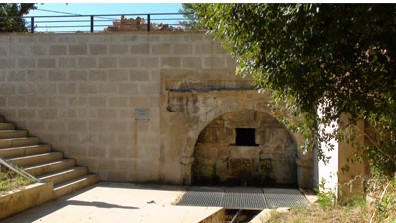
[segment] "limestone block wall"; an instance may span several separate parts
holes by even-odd
[[[31,135],[39,136],[43,142],[51,143],[54,149],[64,151],[66,156],[76,158],[78,163],[89,167],[90,171],[99,173],[101,180],[147,182],[160,181],[172,183],[180,183],[181,170],[167,169],[167,160],[163,153],[179,153],[171,148],[165,148],[161,140],[172,136],[161,130],[161,113],[162,95],[164,79],[162,70],[167,70],[177,77],[193,70],[198,74],[197,79],[201,76],[225,79],[235,67],[234,63],[220,46],[202,32],[189,32],[187,33],[124,33],[90,34],[22,34],[0,35],[0,112],[7,117],[8,121],[16,122],[19,128],[27,128]]]
[[[158,182],[177,184],[191,184],[192,172],[191,168],[194,161],[194,151],[199,135],[212,121],[226,113],[246,111],[268,112],[269,95],[258,93],[251,84],[251,79],[235,75],[235,62],[211,37],[202,32],[131,32],[117,33],[93,34],[8,34],[0,35],[0,111],[9,121],[16,122],[17,126],[29,130],[30,135],[39,136],[43,142],[52,144],[54,149],[64,151],[66,156],[76,158],[79,164],[88,166],[90,171],[98,173],[101,179],[109,181]],[[299,179],[312,179],[310,171],[310,162],[308,158],[307,170]],[[266,138],[259,138],[257,144]]]

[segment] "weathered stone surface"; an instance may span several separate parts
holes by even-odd
[[[296,150],[297,146],[292,144],[291,136],[285,128],[279,128],[275,119],[267,114],[250,110],[240,112],[226,113],[213,121],[200,133],[194,150],[194,154],[196,161],[193,165],[193,183],[203,183],[212,182],[230,184],[243,184],[248,183],[255,186],[264,185],[271,183],[296,185],[296,168],[295,164]],[[239,128],[246,126],[261,126],[259,131],[255,133],[252,140],[259,145],[253,146],[235,145],[236,131],[230,127]]]
[[[28,186],[21,190],[21,189],[10,191],[0,195],[0,210],[1,208],[0,216],[0,220],[8,217],[17,213],[25,210],[39,205],[49,201],[55,199],[55,195],[53,192],[53,183],[35,183]]]
[[[257,175],[267,178],[272,177],[265,168],[275,168],[277,160],[291,160],[295,154],[290,134],[271,116],[268,109],[270,95],[258,93],[252,86],[250,77],[244,78],[235,75],[235,62],[218,44],[201,32],[149,33],[143,32],[127,33],[42,35],[1,35],[0,40],[0,60],[11,64],[1,64],[0,78],[4,83],[0,84],[0,113],[6,114],[10,121],[29,129],[32,134],[39,136],[67,154],[75,154],[78,162],[89,167],[90,171],[98,173],[102,180],[115,180],[139,182],[157,181],[176,184],[190,184],[194,176],[208,176],[215,182],[222,182],[238,174],[231,171],[230,146],[236,143],[236,128],[256,128],[255,142],[260,152],[244,154],[234,160],[245,160],[243,166],[261,167],[262,171]],[[135,109],[150,109],[150,114],[147,120],[135,120]],[[193,173],[197,162],[205,164],[199,171],[200,175]],[[280,175],[287,170],[279,169]],[[290,161],[289,171],[294,161]]]

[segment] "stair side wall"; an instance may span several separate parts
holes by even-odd
[[[28,209],[39,205],[49,201],[55,199],[55,195],[53,191],[53,183],[36,183],[31,185],[30,185],[25,188],[21,190],[16,190],[9,192],[5,195],[0,195],[0,220],[1,220]]]

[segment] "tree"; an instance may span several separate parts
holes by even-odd
[[[22,16],[28,13],[30,9],[35,9],[35,4],[33,3],[0,3],[0,32],[26,32],[27,30],[24,19],[23,20]]]
[[[194,4],[190,3],[182,3],[182,7],[179,11],[179,13],[183,13],[183,16],[188,20],[186,21],[181,21],[180,24],[184,26],[186,30],[187,29],[198,29],[200,28],[198,22],[197,16],[194,12]]]
[[[312,147],[320,141],[326,141],[331,137],[342,137],[342,131],[335,131],[330,135],[319,135],[319,125],[329,126],[334,121],[338,121],[342,113],[350,113],[353,120],[364,118],[374,130],[376,139],[370,145],[360,148],[359,158],[365,158],[384,169],[395,169],[396,157],[396,102],[396,65],[395,61],[396,51],[396,4],[194,4],[193,8],[201,24],[207,28],[223,45],[237,61],[239,74],[247,74],[252,75],[257,86],[272,93],[273,101],[280,110],[276,111],[292,129],[302,134],[307,140],[307,147]],[[320,109],[322,116],[317,115]]]

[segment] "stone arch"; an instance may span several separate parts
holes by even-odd
[[[234,100],[224,103],[194,117],[189,117],[196,120],[192,123],[195,123],[189,130],[184,153],[184,157],[188,157],[189,161],[184,163],[183,174],[184,184],[191,184],[192,182],[191,168],[193,163],[195,146],[199,135],[209,124],[217,118],[227,113],[234,113],[248,110],[267,113],[270,114],[267,104],[268,104],[268,100],[263,101],[263,97],[255,96],[242,101]],[[313,167],[312,152],[304,153],[298,150],[297,151],[297,156],[296,160],[297,170],[297,185],[302,188],[312,188],[313,176]],[[302,141],[299,135],[287,130],[293,142],[297,148],[302,145]]]

